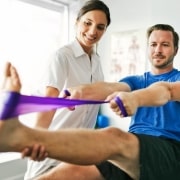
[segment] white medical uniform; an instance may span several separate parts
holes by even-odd
[[[61,91],[64,89],[82,84],[88,84],[93,82],[102,81],[104,79],[99,57],[97,53],[93,51],[91,57],[91,61],[88,55],[84,51],[77,40],[72,42],[72,43],[61,48],[56,52],[49,65],[43,81],[44,87],[49,86],[54,87]],[[75,111],[71,111],[66,108],[62,108],[56,111],[55,115],[49,128],[51,130],[57,130],[63,128],[82,128],[80,127],[89,128],[94,128],[99,108],[99,105],[84,105],[76,107]],[[57,165],[61,162],[53,159],[47,158],[43,161],[39,162],[28,160],[28,166],[27,170],[25,174],[25,180],[30,180],[39,175],[45,172],[50,168]],[[58,147],[58,144],[53,145]]]

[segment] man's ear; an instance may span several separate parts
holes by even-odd
[[[180,48],[176,48],[175,51],[174,56],[176,56],[179,49]]]

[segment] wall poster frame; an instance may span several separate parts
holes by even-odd
[[[146,56],[146,33],[145,29],[137,29],[135,30],[131,30],[119,32],[112,33],[111,38],[111,51],[110,60],[111,58],[110,67],[110,72],[109,80],[113,81],[117,81],[123,77],[127,76],[128,75],[141,74],[146,70],[148,69],[148,62]]]

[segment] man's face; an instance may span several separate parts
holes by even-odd
[[[168,31],[160,30],[154,30],[151,34],[148,41],[148,56],[151,63],[153,67],[160,69],[163,69],[171,66],[172,67],[174,56],[176,55],[176,51],[177,51],[174,47],[173,39],[173,35],[172,32]]]

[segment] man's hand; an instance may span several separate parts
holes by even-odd
[[[126,111],[128,116],[132,116],[136,111],[138,107],[138,102],[136,96],[134,96],[134,94],[130,92],[114,92],[114,93],[108,96],[106,100],[109,101],[110,101],[110,106],[113,111],[118,115],[121,117],[124,117],[122,112],[120,108],[116,102],[115,99],[115,97],[119,97],[121,100]]]
[[[69,99],[73,97],[70,97],[71,95],[70,91],[66,89],[66,91],[65,89],[62,93],[62,98],[69,98]],[[73,107],[69,107],[67,108],[71,111],[74,111],[75,110],[75,106],[71,106]]]

